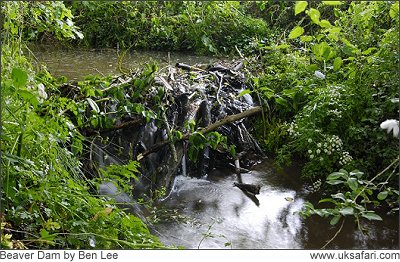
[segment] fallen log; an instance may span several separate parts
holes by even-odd
[[[256,185],[243,183],[234,182],[234,186],[238,187],[240,189],[245,192],[250,193],[254,195],[256,195],[260,193],[261,186],[260,185]]]
[[[237,114],[227,116],[224,118],[215,122],[200,130],[199,133],[204,134],[208,133],[212,131],[213,131],[219,127],[229,123],[234,122],[239,120],[253,115],[262,111],[262,106],[258,106]],[[164,146],[172,142],[173,141],[167,140],[154,144],[151,148],[137,156],[137,160],[139,160],[154,152],[158,150]],[[182,140],[188,140],[191,134],[192,133],[188,133],[184,135],[183,135],[181,139]]]

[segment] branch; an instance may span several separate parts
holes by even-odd
[[[262,107],[258,106],[237,114],[231,115],[228,116],[211,124],[203,129],[200,130],[199,133],[204,134],[208,133],[212,131],[213,131],[219,127],[229,123],[234,122],[243,118],[251,116],[262,111]],[[138,155],[137,160],[139,160],[156,151],[166,145],[173,142],[169,140],[165,140],[154,145],[148,150],[143,153]],[[188,134],[183,135],[181,140],[188,140],[189,138],[192,134],[190,133],[186,133]]]
[[[345,220],[345,219],[344,217],[340,227],[333,237],[329,240],[327,242],[322,248],[321,246],[321,249],[325,249],[327,245],[329,245],[338,235],[341,231],[343,227]]]

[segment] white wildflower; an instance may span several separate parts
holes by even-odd
[[[321,72],[319,71],[315,71],[314,74],[317,78],[321,79],[325,79],[325,75]]]
[[[46,92],[45,93],[45,88],[43,84],[41,82],[38,86],[38,93],[41,98],[46,99],[48,98],[48,96]]]
[[[319,150],[318,148],[316,151],[317,154],[320,154],[321,152],[320,148]]]
[[[311,137],[310,139],[309,137],[308,142],[311,143],[312,141]]]
[[[311,154],[312,154],[312,150],[308,150],[308,153]]]
[[[393,129],[393,135],[394,137],[398,137],[399,133],[399,121],[394,119],[390,119],[381,123],[380,126],[383,129],[387,129],[387,133],[390,133]]]
[[[314,155],[312,153],[310,156],[310,159],[313,159],[314,157]]]
[[[323,144],[319,143],[318,142],[317,147],[321,147],[322,145]]]

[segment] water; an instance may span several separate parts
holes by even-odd
[[[83,80],[86,75],[116,75],[120,74],[118,70],[118,56],[121,52],[114,49],[86,49],[82,48],[76,49],[65,49],[47,45],[37,45],[29,47],[36,58],[38,64],[45,64],[50,72],[56,76],[64,76],[71,80]],[[216,58],[175,52],[151,51],[134,51],[134,50],[124,55],[123,64],[123,68],[142,68],[145,63],[153,62],[157,62],[160,68],[169,64],[174,65],[179,62],[183,62],[187,64],[209,64],[216,60]]]
[[[176,178],[172,191],[161,203],[163,207],[177,210],[179,214],[188,217],[184,222],[167,222],[156,226],[161,241],[168,245],[182,246],[189,249],[204,248],[269,249],[320,249],[336,232],[339,226],[330,226],[329,221],[316,217],[304,220],[296,213],[305,201],[311,200],[315,203],[319,197],[304,190],[296,168],[281,173],[274,170],[270,161],[263,161],[250,172],[241,175],[244,183],[258,183],[262,185],[261,191],[257,198],[250,198],[232,184],[238,179],[228,170],[214,170],[206,178],[200,179],[181,176]],[[91,50],[83,49],[65,50],[47,46],[37,46],[31,48],[40,63],[46,64],[50,72],[57,76],[65,76],[70,80],[82,80],[86,74],[118,74],[117,67],[118,56],[116,50]],[[341,232],[328,248],[341,249],[399,249],[399,220],[397,215],[391,216],[380,214],[385,220],[363,223],[363,227],[369,230],[367,236],[356,230],[355,224],[350,220],[346,221]],[[157,52],[132,52],[124,58],[125,66],[138,67],[152,60],[160,63],[160,67],[167,65],[169,57],[171,65],[177,62],[189,64],[214,62],[214,58],[178,53]],[[182,170],[186,170],[186,163],[182,163]]]
[[[339,226],[329,226],[329,220],[314,218],[304,220],[296,213],[301,209],[304,202],[312,199],[316,200],[316,196],[303,190],[297,171],[281,172],[274,171],[270,161],[264,161],[248,173],[242,174],[243,183],[262,184],[261,192],[256,199],[251,199],[232,184],[236,181],[236,175],[228,171],[218,170],[213,172],[205,179],[200,179],[181,176],[177,177],[171,193],[168,198],[163,201],[162,205],[170,209],[177,209],[180,215],[188,216],[188,221],[162,223],[157,226],[160,240],[166,244],[185,247],[191,249],[203,248],[212,249],[230,248],[239,249],[320,249],[336,232]],[[398,217],[381,214],[384,218],[384,222],[373,222],[363,223],[363,227],[368,229],[368,235],[363,234],[357,230],[355,225],[350,219],[344,226],[341,232],[328,248],[337,249],[397,249],[399,245],[399,230]]]

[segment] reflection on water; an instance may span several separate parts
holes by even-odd
[[[200,179],[180,176],[176,178],[171,194],[163,203],[165,207],[178,209],[181,214],[194,218],[197,223],[170,222],[156,226],[160,240],[169,245],[183,246],[190,249],[203,248],[231,248],[225,243],[230,243],[234,249],[320,249],[336,232],[338,227],[330,226],[329,221],[314,217],[310,219],[304,220],[296,213],[300,210],[304,202],[313,197],[301,189],[299,177],[295,175],[282,172],[275,172],[268,161],[264,161],[251,172],[242,174],[243,182],[263,185],[260,193],[257,197],[259,206],[239,189],[232,184],[236,181],[235,175],[225,171],[214,171],[205,179]],[[345,225],[338,237],[334,240],[329,248],[340,249],[391,249],[398,248],[399,241],[398,236],[399,225],[397,216],[386,217],[383,213],[384,222],[364,223],[364,227],[370,231],[368,235],[363,234],[357,230],[353,222],[349,220]]]
[[[56,76],[65,76],[70,80],[81,80],[88,75],[115,75],[119,74],[118,69],[118,52],[114,49],[68,49],[58,48],[47,45],[41,46],[32,46],[31,49],[40,64],[45,64],[50,72]],[[216,60],[215,58],[175,52],[149,51],[133,51],[128,53],[124,56],[123,63],[123,67],[128,68],[142,68],[145,63],[156,62],[162,67],[169,64],[173,65],[180,61],[189,64],[203,63],[208,64]]]

